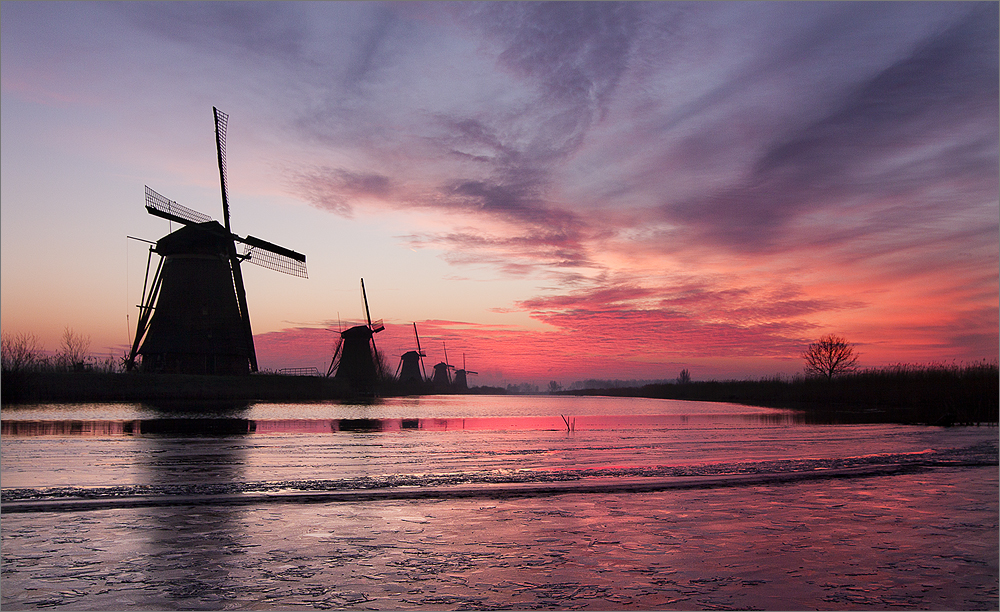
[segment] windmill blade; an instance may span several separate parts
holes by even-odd
[[[308,278],[305,255],[296,252],[252,236],[243,237],[233,236],[236,240],[244,244],[242,259],[265,268],[303,278]]]
[[[369,327],[373,325],[370,317],[370,313],[368,304],[366,294],[363,278],[361,280],[361,286],[362,294],[367,322]]]
[[[370,313],[363,279],[362,277],[361,282],[362,295],[364,303],[366,317],[368,326],[372,333],[377,333],[385,329],[382,318],[373,322],[370,317]]]
[[[244,324],[245,340],[249,356],[250,372],[258,372],[258,367],[253,338],[252,329],[247,306],[246,295],[240,266],[241,260],[240,256],[237,252],[235,242],[229,243],[228,247],[231,271],[241,316]],[[226,131],[228,123],[228,115],[213,106],[219,172],[223,205],[224,226],[227,233],[231,233],[225,158]],[[232,235],[235,241],[238,236]]]
[[[146,186],[145,189],[146,209],[148,213],[168,220],[186,225],[194,223],[201,223],[212,221],[211,217],[178,204],[174,201],[170,200]]]
[[[228,123],[228,115],[213,106],[213,112],[215,120],[218,163],[219,168],[224,217],[224,225],[227,231],[231,231],[230,226],[230,222],[226,165],[226,134]]]
[[[338,339],[336,346],[327,374],[327,378],[332,377],[339,367],[339,359],[341,356],[341,352],[344,342],[343,335],[341,334]]]
[[[417,352],[420,359],[421,370],[422,370],[425,381],[427,377],[423,359],[426,355],[422,350],[420,346],[419,339],[415,322],[414,321],[413,326],[417,347]]]

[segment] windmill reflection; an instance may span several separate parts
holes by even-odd
[[[216,609],[230,606],[240,595],[240,558],[250,545],[242,517],[243,505],[199,504],[193,501],[191,505],[156,506],[147,510],[151,531],[148,535],[149,555],[145,557],[149,565],[144,569],[150,583],[161,585],[161,594],[168,602],[165,607],[183,609]],[[146,446],[139,467],[145,473],[142,480],[163,494],[186,495],[237,493],[246,479],[246,436],[255,430],[254,422],[238,416],[215,413],[210,418],[188,418],[177,412],[162,412],[160,417],[133,422],[134,432]]]

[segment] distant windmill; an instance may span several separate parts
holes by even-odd
[[[367,325],[355,326],[341,332],[327,375],[347,382],[353,390],[366,392],[373,391],[382,373],[382,363],[374,342],[374,334],[385,329],[381,320],[372,323],[363,280],[361,278],[361,288],[367,322]]]
[[[444,346],[445,361],[437,363],[433,369],[433,377],[432,382],[435,387],[439,389],[449,389],[452,383],[450,371],[455,367],[449,364],[448,363],[446,344]]]
[[[463,368],[455,371],[453,386],[459,390],[468,390],[467,374],[478,374],[478,372],[466,370],[465,354],[463,352]]]
[[[426,379],[426,372],[424,368],[423,359],[427,355],[422,351],[415,323],[413,323],[413,328],[416,341],[417,350],[404,353],[401,357],[399,366],[397,368],[398,381],[401,383],[410,383],[414,382],[421,383]]]
[[[252,236],[241,237],[231,231],[225,153],[228,115],[213,107],[223,209],[224,227],[208,216],[180,205],[145,187],[146,209],[149,214],[182,224],[181,228],[163,237],[151,248],[136,333],[126,364],[130,370],[135,368],[137,354],[142,356],[141,364],[144,371],[196,374],[244,374],[258,370],[246,295],[240,266],[244,261],[303,278],[308,278],[304,255]],[[149,264],[154,252],[161,256],[151,286],[149,282]],[[244,246],[241,254],[237,251],[236,242]]]

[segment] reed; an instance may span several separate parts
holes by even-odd
[[[892,365],[879,368],[868,368],[833,378],[796,376],[792,377],[773,376],[755,380],[690,382],[685,384],[667,383],[648,385],[633,389],[594,389],[566,392],[570,394],[628,396],[707,401],[717,401],[798,409],[817,418],[831,421],[920,423],[941,425],[997,423],[1000,419],[1000,376],[997,362],[982,361],[969,364]]]

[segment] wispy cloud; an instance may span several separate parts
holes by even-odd
[[[974,181],[962,190],[972,188],[975,199],[964,205],[973,206],[996,198],[997,103],[996,6],[983,6],[959,23],[923,42],[905,57],[888,66],[847,93],[826,116],[774,140],[755,161],[747,176],[732,186],[696,198],[662,205],[664,215],[734,250],[761,251],[779,246],[787,228],[796,218],[811,211],[857,205],[859,199],[868,201],[874,213],[882,201],[922,202],[945,181],[954,181],[963,176]],[[879,225],[866,225],[868,232],[878,233]]]
[[[435,252],[461,275],[478,280],[509,279],[519,288],[489,310],[531,316],[544,332],[465,323],[484,354],[491,339],[521,362],[576,369],[577,362],[672,367],[687,357],[793,359],[809,338],[828,329],[856,333],[878,355],[943,353],[960,356],[996,353],[1000,158],[998,11],[996,3],[521,2],[517,3],[235,3],[4,4],[3,77],[5,95],[60,106],[109,104],[108,122],[121,122],[124,114],[161,117],[155,142],[218,96],[256,118],[249,158],[283,183],[288,195],[321,211],[363,223],[371,214],[414,225],[390,230],[399,247]],[[458,341],[452,322],[426,323],[437,334]],[[159,150],[144,164],[184,166],[188,161],[163,161]],[[313,342],[305,331],[287,345]]]
[[[323,204],[340,213],[353,196],[376,196],[384,206],[462,214],[446,230],[403,236],[410,245],[437,249],[452,264],[487,266],[503,273],[557,281],[547,295],[517,302],[516,307],[567,332],[579,331],[611,340],[634,325],[655,329],[651,337],[691,352],[789,355],[833,313],[862,313],[875,297],[834,296],[817,284],[838,277],[842,286],[865,281],[875,260],[892,287],[947,261],[949,266],[973,249],[979,262],[996,246],[997,214],[983,214],[997,202],[997,6],[972,4],[938,14],[926,7],[806,6],[647,6],[627,4],[528,3],[454,11],[454,22],[483,36],[486,66],[512,78],[520,94],[490,107],[454,108],[433,113],[433,128],[409,126],[436,164],[434,174],[412,171],[383,182],[399,187],[392,192],[359,193],[340,170],[323,187],[337,194]],[[730,36],[735,19],[765,19],[749,36],[760,44],[739,48]],[[758,259],[753,269],[783,270],[778,277],[736,280],[746,257]],[[700,38],[746,52],[746,56],[714,57]],[[648,274],[632,284],[620,283],[628,268],[637,266]],[[827,260],[825,277],[808,259]],[[717,340],[683,341],[696,332]],[[870,45],[870,57],[853,47]],[[901,36],[885,42],[886,31]],[[572,179],[595,188],[582,190]]]

